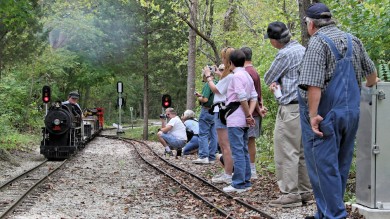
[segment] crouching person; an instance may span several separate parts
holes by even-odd
[[[164,155],[170,155],[172,156],[173,154],[171,150],[175,150],[179,151],[183,148],[187,141],[186,128],[185,126],[173,108],[167,108],[165,111],[168,122],[169,123],[166,123],[166,119],[162,118],[160,118],[162,125],[157,134],[159,142],[165,147],[165,151]]]
[[[199,147],[199,144],[198,140],[199,136],[199,123],[196,119],[195,117],[195,113],[191,110],[186,110],[183,115],[182,120],[183,121],[185,126],[186,126],[186,131],[188,143],[184,146],[183,151],[183,155],[188,155],[197,152]]]

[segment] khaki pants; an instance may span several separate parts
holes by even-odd
[[[301,139],[302,133],[300,123],[299,104],[290,104],[288,105],[280,105],[278,108],[274,133],[274,157],[276,169],[277,182],[280,190],[283,193],[292,193],[296,194],[301,193],[311,192],[311,186],[307,172],[304,156],[304,151]]]

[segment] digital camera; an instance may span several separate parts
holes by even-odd
[[[166,119],[167,118],[166,114],[160,114],[159,118],[160,117],[162,119]]]
[[[212,73],[215,73],[216,70],[214,66],[208,65],[208,67]]]

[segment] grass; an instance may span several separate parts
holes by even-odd
[[[0,142],[0,147],[1,149],[10,150],[19,150],[24,151],[31,150],[34,146],[39,145],[41,135],[33,134],[10,133],[10,134],[1,137]]]

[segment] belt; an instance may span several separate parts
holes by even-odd
[[[199,134],[195,134],[192,136],[199,136]]]
[[[300,103],[296,100],[294,100],[290,102],[286,105],[291,104],[296,104]]]
[[[201,106],[206,109],[210,109],[210,107],[205,106]]]

